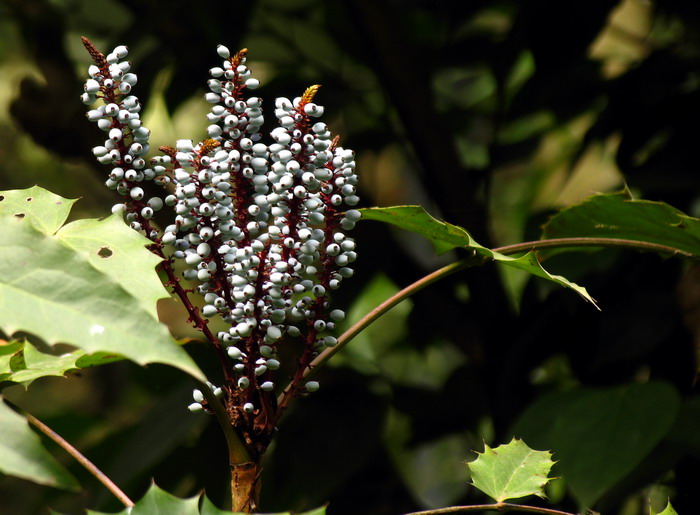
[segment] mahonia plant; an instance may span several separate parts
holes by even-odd
[[[276,98],[274,113],[277,121],[268,145],[260,132],[264,122],[261,98],[250,95],[259,85],[246,65],[246,48],[234,54],[221,44],[217,49],[223,65],[210,69],[206,101],[213,105],[208,115],[208,137],[200,142],[181,140],[147,162],[150,132],[140,121],[141,104],[132,92],[138,77],[130,71],[127,46],[118,46],[105,57],[86,37],[82,40],[93,61],[81,100],[91,108],[86,116],[108,135],[103,145],[92,149],[98,161],[111,168],[105,184],[125,199],[112,209],[123,212],[127,223],[153,241],[150,250],[164,259],[161,266],[169,278],[168,284],[184,303],[192,322],[213,346],[222,365],[224,384],[208,386],[221,399],[231,423],[257,455],[264,453],[281,415],[291,399],[318,390],[319,382],[304,379],[312,361],[323,349],[338,344],[332,333],[336,323],[344,318],[343,311],[331,307],[329,295],[354,273],[350,265],[356,258],[355,241],[344,233],[353,228],[361,213],[349,208],[357,204],[354,151],[342,148],[323,122],[317,121],[325,109],[313,101],[320,86],[312,86],[296,99]],[[279,347],[292,344],[296,350],[289,386],[278,388]],[[153,221],[154,213],[166,207],[174,211],[172,222],[161,230]],[[212,412],[202,391],[194,390],[189,410]],[[164,194],[149,197],[143,185],[150,181],[164,187]],[[228,329],[215,334],[208,328],[208,319],[219,317]],[[176,260],[184,262],[183,278],[195,286],[185,289],[173,266]],[[203,296],[203,308],[195,308],[189,297],[194,293]]]

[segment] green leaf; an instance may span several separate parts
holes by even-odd
[[[422,206],[411,205],[380,208],[378,207],[360,209],[362,220],[374,220],[392,224],[403,229],[420,234],[430,240],[438,254],[442,254],[450,250],[463,247],[470,248],[479,247],[484,250],[471,236],[466,230],[461,227],[441,221],[431,216]]]
[[[652,243],[668,247],[668,253],[678,253],[695,257],[700,256],[700,219],[691,217],[665,203],[642,200],[634,200],[624,193],[594,195],[580,204],[564,210],[555,215],[544,225],[542,239],[573,238],[605,238],[629,240]],[[577,250],[573,248],[551,250],[546,253]]]
[[[667,505],[663,511],[659,512],[656,512],[650,505],[650,515],[678,515],[676,511],[672,506],[670,502],[671,501],[668,501]]]
[[[13,216],[0,217],[0,329],[11,335],[18,331],[25,331],[33,334],[50,344],[65,343],[78,347],[89,353],[103,352],[122,355],[142,365],[157,362],[175,366],[203,380],[202,374],[184,350],[176,344],[165,326],[157,321],[136,294],[127,290],[113,273],[105,273],[94,266],[85,254],[65,244],[61,238],[42,233],[24,218]],[[105,221],[104,241],[106,246],[116,249],[123,249],[121,233],[109,233],[114,221]],[[143,262],[137,260],[133,266],[144,270]],[[149,258],[147,268],[155,276],[155,271]]]
[[[96,269],[109,276],[141,303],[142,307],[158,320],[156,305],[158,300],[171,298],[154,269],[161,262],[160,258],[151,252],[144,251],[144,247],[152,243],[146,237],[127,226],[119,213],[113,215],[103,220],[88,219],[75,221],[63,227],[57,232],[56,237],[72,249],[83,254]]]
[[[153,483],[144,497],[135,504],[129,515],[194,515],[199,514],[199,500],[197,496],[187,499],[181,499],[161,489],[154,483]]]
[[[24,341],[17,341],[10,344],[0,346],[0,381],[9,381],[22,384],[26,387],[40,377],[54,376],[63,377],[68,373],[76,370],[123,360],[124,358],[118,355],[105,353],[87,354],[83,349],[77,349],[67,353],[59,354],[49,351],[52,349],[38,349],[34,344]],[[11,355],[7,352],[11,350]]]
[[[218,508],[210,501],[206,495],[203,495],[201,510],[201,515],[231,515],[231,511],[222,510]]]
[[[575,496],[586,506],[591,506],[636,467],[672,428],[680,405],[679,397],[673,387],[664,383],[655,383],[627,385],[622,387],[591,390],[573,396],[570,403],[562,405],[556,417],[552,431],[552,446],[560,462],[560,471],[569,484]]]
[[[421,234],[430,240],[438,254],[457,248],[471,249],[478,255],[486,259],[495,261],[503,265],[525,271],[573,290],[586,300],[596,305],[594,301],[583,287],[577,285],[560,276],[551,274],[543,268],[534,254],[529,253],[519,257],[507,256],[484,247],[475,241],[465,229],[436,219],[429,214],[420,206],[396,206],[384,208],[369,208],[361,209],[362,219],[379,221],[390,223],[403,229]]]
[[[54,234],[63,224],[67,218],[73,205],[78,199],[67,199],[39,187],[35,186],[27,189],[19,190],[0,191],[0,215],[23,217],[42,233],[48,235]]]
[[[467,464],[472,478],[472,484],[498,502],[533,495],[545,498],[544,487],[551,478],[547,477],[553,463],[550,451],[537,451],[529,448],[523,441],[514,438],[509,444],[501,445],[493,449],[485,444],[485,450],[477,459]]]
[[[204,494],[187,499],[181,499],[161,489],[154,482],[143,498],[137,502],[133,508],[120,511],[116,514],[109,514],[101,512],[87,511],[87,515],[201,515],[245,515],[241,513],[234,513],[217,508]],[[306,512],[296,515],[326,515],[325,506]],[[266,515],[292,515],[291,511]],[[198,507],[200,498],[202,502],[201,511]]]
[[[31,430],[25,418],[8,407],[5,403],[0,401],[0,426],[2,430],[2,436],[0,440],[0,472],[5,474],[19,477],[33,482],[58,488],[77,491],[79,487],[78,483],[68,471],[63,468],[43,446],[38,435]]]

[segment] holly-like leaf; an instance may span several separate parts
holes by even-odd
[[[31,430],[25,418],[8,407],[5,403],[0,400],[0,425],[2,437],[0,439],[0,473],[23,478],[33,482],[58,488],[70,490],[79,490],[79,484],[68,471],[63,468],[43,446],[38,435]]]
[[[561,276],[551,274],[544,269],[534,254],[528,253],[519,257],[507,256],[487,248],[477,243],[464,228],[441,221],[433,217],[420,206],[396,206],[384,208],[369,208],[361,209],[362,219],[386,222],[407,230],[423,235],[431,241],[437,253],[440,254],[456,248],[463,248],[472,250],[478,255],[488,260],[497,262],[503,265],[525,271],[573,290],[586,300],[596,305],[584,287],[578,285]]]
[[[696,257],[700,257],[700,219],[691,217],[665,203],[643,200],[634,200],[624,193],[594,195],[579,204],[563,210],[550,218],[543,228],[543,239],[574,238],[595,238],[627,240],[657,244],[667,248],[658,252]],[[576,250],[575,246],[567,249],[548,250],[547,253]]]
[[[21,330],[33,334],[50,344],[65,343],[78,347],[91,354],[101,352],[122,355],[140,364],[157,362],[175,366],[204,381],[204,377],[184,350],[176,344],[165,326],[154,319],[155,303],[153,288],[147,286],[149,299],[140,298],[136,284],[120,277],[119,266],[109,270],[94,265],[88,256],[82,244],[77,249],[66,243],[80,241],[81,230],[67,230],[66,234],[47,234],[39,230],[28,216],[21,217],[12,214],[0,218],[0,328],[9,336]],[[147,250],[134,245],[132,234],[114,230],[115,219],[87,224],[90,243],[84,246],[96,245],[95,234],[100,233],[104,240],[98,244],[112,250],[113,257],[122,252],[130,256],[137,278],[151,276],[157,280],[153,259]],[[49,213],[46,218],[53,220],[57,216]],[[151,309],[144,308],[146,301],[151,303]],[[152,279],[144,279],[145,283],[152,283]]]
[[[650,505],[650,515],[678,515],[678,514],[671,504],[669,500],[667,504],[667,505],[663,511],[659,512],[656,512]]]
[[[194,497],[186,499],[178,498],[163,490],[153,483],[143,498],[130,509],[123,510],[115,514],[91,511],[88,510],[86,515],[206,515],[245,515],[241,513],[234,513],[217,508],[203,493],[201,497],[201,511],[198,506],[200,502],[200,497]],[[317,509],[302,513],[296,515],[326,515],[325,506]],[[291,511],[266,515],[292,515]],[[61,515],[52,511],[56,515]]]
[[[187,499],[178,498],[163,490],[153,483],[144,497],[135,504],[129,515],[193,515],[199,513],[199,500],[197,496]]]
[[[510,443],[491,448],[486,443],[484,452],[479,454],[478,458],[468,464],[473,485],[480,490],[498,502],[533,495],[545,498],[544,487],[550,479],[548,475],[553,463],[550,451],[537,451],[529,448],[523,441],[514,438]]]

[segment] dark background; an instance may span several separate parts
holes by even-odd
[[[79,201],[76,216],[104,216],[116,199],[102,184],[106,172],[95,163],[90,150],[101,138],[78,99],[89,60],[78,38],[85,34],[105,53],[118,44],[127,44],[155,145],[204,136],[207,69],[217,65],[216,44],[249,49],[249,63],[269,107],[276,96],[295,97],[311,84],[323,85],[315,100],[326,106],[326,122],[358,156],[362,205],[422,204],[434,215],[467,228],[481,244],[492,247],[537,238],[539,228],[553,210],[577,202],[595,192],[620,190],[625,184],[639,197],[664,201],[691,214],[699,213],[698,120],[700,109],[700,5],[697,1],[523,1],[259,0],[208,3],[144,0],[1,0],[0,5],[0,189],[39,185]],[[416,295],[352,344],[319,376],[323,389],[291,410],[267,458],[262,498],[264,510],[308,509],[330,501],[329,514],[396,514],[425,508],[485,501],[468,483],[465,461],[474,457],[470,450],[510,441],[515,423],[527,408],[547,393],[660,380],[672,385],[684,401],[682,434],[692,434],[698,423],[696,372],[699,288],[697,270],[680,261],[629,252],[603,252],[552,260],[551,268],[586,286],[603,308],[600,313],[571,293],[489,266],[461,273]],[[214,421],[186,412],[191,384],[177,371],[120,364],[74,377],[39,381],[24,394],[17,386],[6,393],[76,443],[134,498],[141,496],[151,480],[182,497],[204,489],[219,506],[226,501],[223,442]],[[458,256],[435,257],[427,242],[367,221],[355,230],[360,258],[354,275],[335,300],[356,318],[395,291]],[[648,498],[661,503],[669,495],[679,513],[694,513],[693,493],[700,478],[698,437],[688,436],[670,450],[666,439],[593,507],[607,513],[648,514]],[[46,513],[47,504],[64,513],[80,513],[80,506],[113,511],[119,507],[93,480],[71,465],[89,492],[71,496],[11,478],[0,478],[0,514]],[[549,493],[557,506],[575,512],[577,503],[563,482]],[[172,305],[162,305],[163,319],[176,320],[180,313]],[[176,336],[189,336],[183,321],[170,324]],[[191,349],[206,368],[206,350],[192,344]]]

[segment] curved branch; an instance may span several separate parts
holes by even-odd
[[[507,255],[549,248],[588,247],[613,247],[628,248],[643,251],[649,251],[681,256],[694,259],[699,259],[700,257],[686,251],[666,245],[643,241],[617,238],[593,237],[573,237],[569,238],[559,238],[531,241],[490,249],[496,252]]]
[[[346,331],[339,337],[335,346],[327,348],[314,359],[305,370],[302,377],[307,377],[317,368],[324,364],[350,341],[369,325],[399,303],[430,284],[475,264],[474,258],[470,257],[450,264],[426,276],[406,287],[376,307]],[[280,409],[284,408],[290,399],[288,393],[291,387],[290,383],[279,396],[278,401]]]
[[[494,510],[502,512],[515,511],[544,514],[545,515],[576,515],[571,513],[553,509],[499,502],[500,503],[478,505],[460,506],[456,506],[431,510],[408,513],[404,515],[441,515],[451,513],[463,513],[470,512]]]
[[[102,471],[76,448],[48,426],[32,415],[6,400],[5,401],[15,409],[19,411],[29,422],[68,453],[100,482],[126,507],[132,507],[135,503]]]

